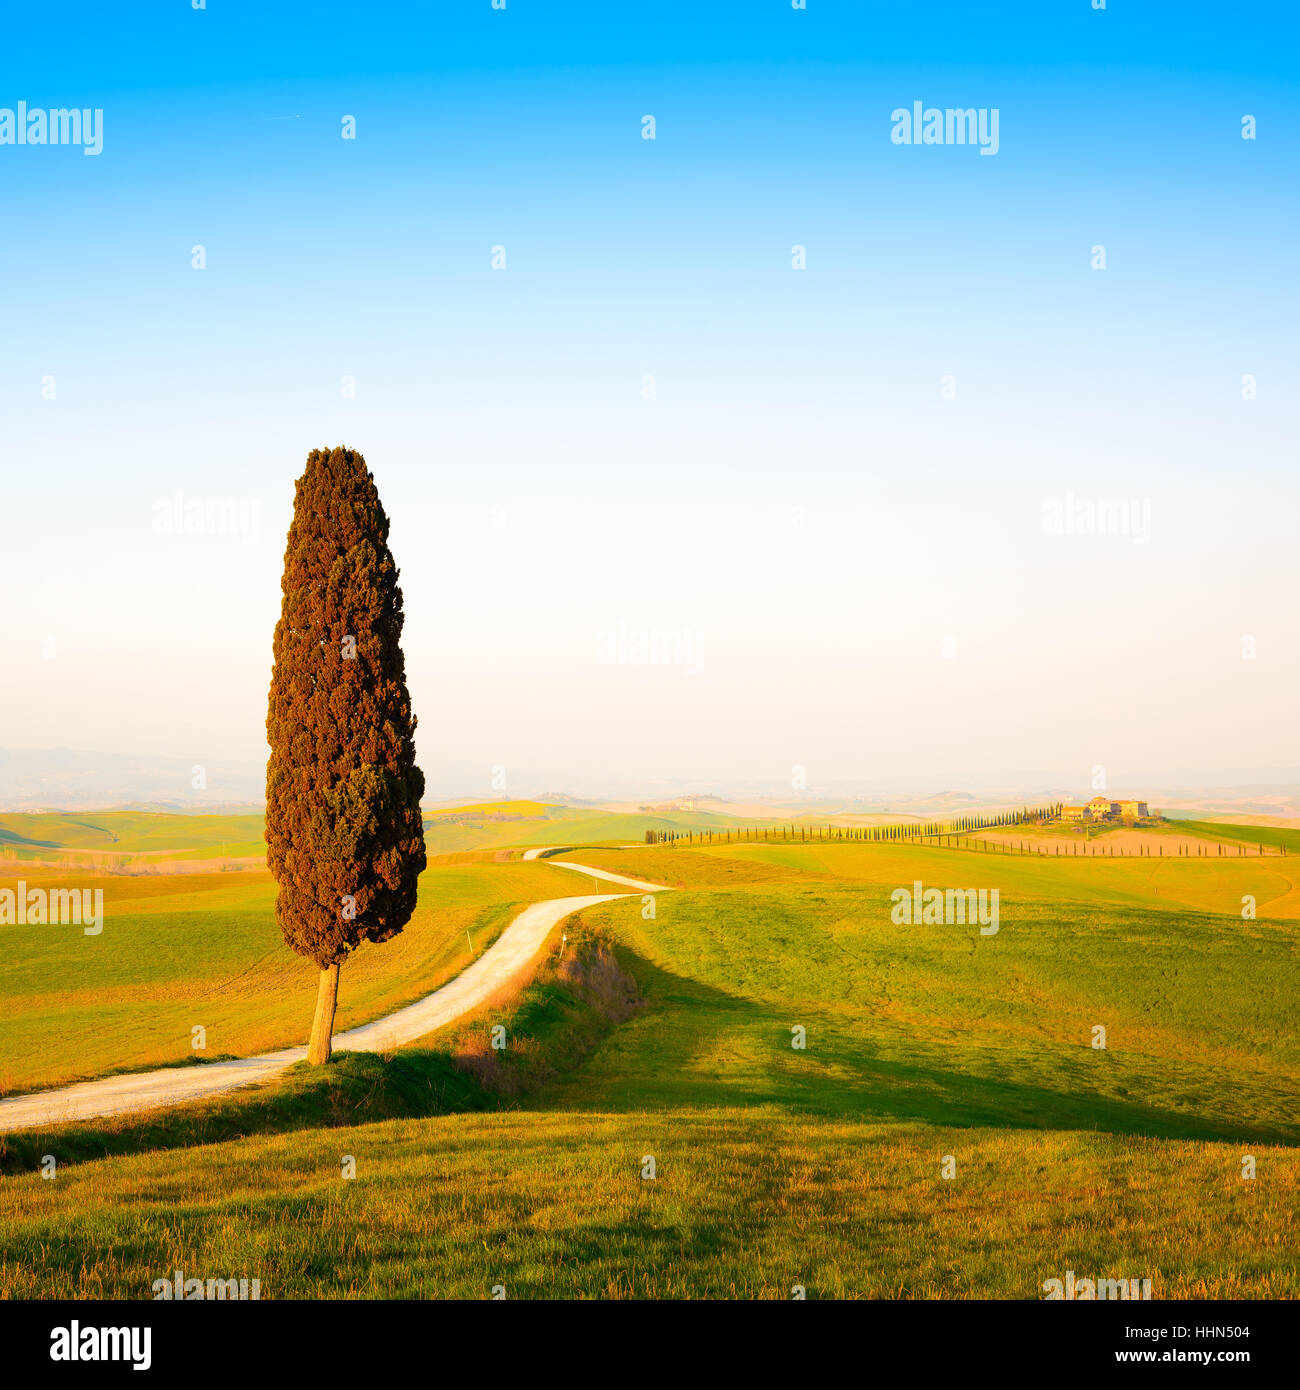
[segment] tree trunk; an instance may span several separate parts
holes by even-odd
[[[330,1060],[332,1048],[332,1036],[337,1000],[340,964],[336,963],[321,971],[315,1014],[308,1051],[308,1062],[313,1065],[322,1065]]]

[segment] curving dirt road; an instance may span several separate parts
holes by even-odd
[[[266,1081],[307,1056],[303,1046],[246,1058],[104,1078],[57,1089],[0,1100],[0,1132],[105,1117],[207,1098]],[[576,911],[631,894],[607,893],[546,900],[526,908],[510,924],[491,948],[452,980],[422,1000],[368,1024],[333,1037],[335,1051],[383,1051],[409,1043],[467,1014],[527,974],[553,927]],[[547,862],[645,894],[672,890],[604,870],[566,862]],[[551,846],[526,851],[524,859],[536,859]]]

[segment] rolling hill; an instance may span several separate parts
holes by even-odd
[[[141,1121],[8,1136],[0,1150],[0,1293],[144,1297],[159,1268],[241,1271],[261,1278],[265,1297],[490,1297],[494,1284],[519,1297],[845,1296],[1034,1298],[1067,1268],[1098,1277],[1150,1277],[1157,1298],[1295,1296],[1300,1172],[1297,879],[1291,858],[1101,859],[1002,856],[925,844],[682,844],[586,847],[561,857],[671,885],[677,890],[595,906],[567,924],[525,991],[389,1057],[342,1057],[320,1077],[299,1070],[279,1089]],[[142,1033],[175,1049],[202,1014],[231,1051],[306,1025],[268,918],[270,880],[214,875],[191,883],[139,879],[102,936],[119,957],[81,955],[82,942],[28,934],[1,977],[0,1055],[30,1080],[142,1059]],[[487,935],[523,900],[573,892],[572,873],[518,860],[429,868],[412,928],[343,975],[353,1021],[458,968],[461,927]],[[999,929],[893,921],[892,893],[915,882],[999,890]],[[59,1183],[42,1183],[32,1168],[42,1153],[64,1153]],[[340,1181],[341,1154],[355,1157],[358,1180]],[[1259,898],[1256,920],[1239,911],[1245,893]],[[487,1041],[494,1024],[509,1042],[499,1053]]]

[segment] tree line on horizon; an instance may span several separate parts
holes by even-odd
[[[780,840],[821,841],[833,839],[875,843],[912,840],[985,829],[1045,822],[1060,815],[1062,802],[1044,807],[1023,807],[1019,810],[987,815],[971,815],[944,822],[935,821],[859,827],[801,825],[793,823],[762,827],[742,827],[713,831],[646,829],[645,844],[675,843],[720,843],[762,840]]]

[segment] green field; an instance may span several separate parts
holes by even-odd
[[[588,908],[524,993],[390,1058],[337,1058],[323,1079],[296,1068],[281,1088],[159,1118],[0,1139],[0,1294],[147,1297],[150,1281],[172,1268],[261,1278],[265,1296],[487,1296],[501,1283],[510,1297],[792,1296],[1029,1298],[1060,1274],[1151,1278],[1156,1298],[1300,1296],[1300,1107],[1298,858],[1073,860],[921,846],[828,843],[574,849],[564,857],[674,886],[676,891]],[[124,971],[115,988],[160,990],[163,1003],[116,998],[112,1046],[93,1043],[100,1066],[136,1064],[121,1055],[159,1008],[184,1048],[202,981],[222,970],[230,1022],[220,1050],[243,1053],[257,1030],[299,1041],[309,1012],[310,980],[281,1018],[272,970],[298,964],[277,942],[267,880],[130,880],[156,890],[124,911],[115,939],[134,964],[101,961],[78,980],[75,1034],[85,1043],[106,971]],[[521,902],[587,891],[575,874],[543,863],[486,863],[428,869],[417,923],[374,955],[371,979],[345,966],[342,1027],[425,991],[433,974],[459,969],[453,940],[465,915],[490,932]],[[32,1077],[77,1055],[54,1036],[70,1009],[49,979],[74,968],[81,942],[24,942],[1,981],[0,1059]],[[998,888],[1000,929],[891,921],[891,891],[919,879],[928,886]],[[65,1159],[54,1183],[31,1171],[43,1152]],[[265,951],[223,958],[214,944],[244,938]],[[511,1041],[500,1055],[485,1046],[494,1022]],[[413,970],[429,967],[423,984],[397,999]],[[1257,898],[1258,918],[1242,919],[1242,895]],[[355,1180],[339,1175],[345,1154],[357,1159]],[[378,958],[406,951],[390,972]]]
[[[1285,849],[1288,855],[1300,855],[1300,830],[1275,826],[1212,822],[1196,820],[1178,820],[1174,822],[1176,829],[1193,834],[1198,834],[1225,842]]]
[[[265,855],[261,813],[242,815],[195,815],[159,812],[48,812],[44,813],[0,813],[0,856],[17,860],[125,864],[144,856],[164,862],[171,859],[234,858]]]
[[[128,811],[101,812],[0,812],[0,859],[141,871],[174,861],[264,859],[263,815],[213,815]],[[761,823],[703,812],[625,814],[527,801],[509,801],[426,810],[423,817],[429,856],[510,846],[643,841],[646,831],[724,830]]]
[[[248,1055],[300,1043],[310,1021],[317,987],[316,967],[286,948],[274,918],[275,885],[268,872],[123,876],[40,870],[22,876],[29,888],[52,886],[103,888],[105,921],[101,935],[87,937],[75,926],[7,927],[19,948],[0,955],[0,1095],[121,1071],[194,1060],[192,1028],[206,1029],[206,1056]],[[342,1031],[413,1002],[447,980],[492,942],[522,905],[574,891],[572,875],[541,862],[431,866],[421,879],[419,903],[407,930],[382,947],[365,945],[344,965],[337,1028]],[[0,875],[0,888],[14,888],[17,874]]]

